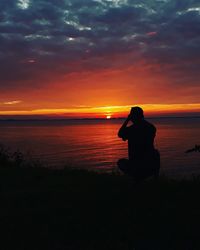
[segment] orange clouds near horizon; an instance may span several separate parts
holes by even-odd
[[[23,116],[27,116],[31,117],[38,116],[45,116],[57,118],[61,117],[64,118],[104,118],[108,117],[112,118],[123,117],[127,115],[129,111],[132,106],[139,106],[143,108],[146,116],[158,116],[178,115],[188,115],[196,113],[196,114],[200,114],[200,103],[195,104],[142,104],[119,106],[108,106],[86,107],[82,106],[78,107],[66,108],[60,109],[54,108],[56,109],[44,109],[22,110],[8,110],[0,111],[0,116],[8,116],[12,117]]]

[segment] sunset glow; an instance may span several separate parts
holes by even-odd
[[[6,4],[2,2],[2,36],[0,78],[0,115],[12,117],[46,115],[55,117],[78,118],[105,118],[111,114],[111,118],[125,116],[129,111],[130,107],[138,105],[143,107],[147,115],[185,115],[200,114],[200,87],[199,83],[200,75],[200,41],[200,36],[197,28],[200,24],[200,18],[199,7],[184,3],[181,7],[173,1],[157,1],[155,5],[152,1],[145,1],[139,4],[129,1],[92,1],[91,5],[81,0],[73,1],[39,1],[20,0],[9,9]]]

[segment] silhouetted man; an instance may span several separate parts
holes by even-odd
[[[143,179],[149,176],[153,175],[157,177],[159,175],[160,163],[160,156],[158,151],[154,147],[154,140],[156,133],[156,127],[144,119],[143,109],[139,107],[133,107],[130,113],[120,129],[117,135],[125,141],[128,140],[128,153],[129,159],[120,159],[118,162],[118,166],[121,171],[134,177],[135,180],[138,181]],[[131,126],[127,126],[130,120],[133,124]]]

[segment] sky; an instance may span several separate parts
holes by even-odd
[[[147,114],[172,114],[182,113],[192,114],[200,113],[200,0],[44,0],[0,0],[0,116],[19,116],[36,115],[75,117],[117,117],[126,114],[131,106],[139,105],[143,107]]]

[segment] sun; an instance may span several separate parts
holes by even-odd
[[[107,119],[111,119],[111,115],[107,115],[106,118]]]

